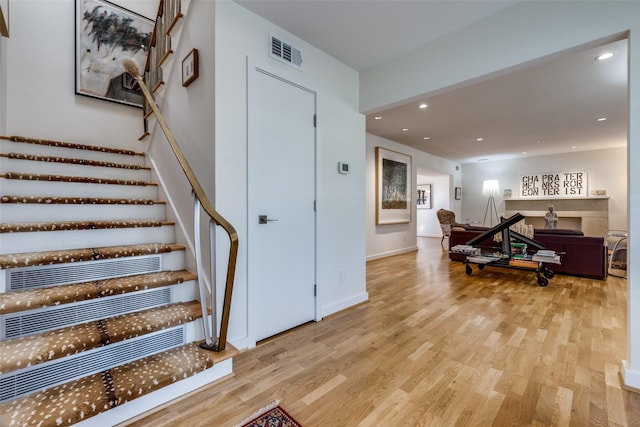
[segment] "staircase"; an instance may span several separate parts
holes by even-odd
[[[158,199],[158,187],[151,180],[151,170],[145,164],[144,154],[123,150],[69,143],[0,136],[0,426],[63,426],[81,422],[87,425],[111,425],[123,421],[231,373],[232,356],[237,352],[230,346],[219,352],[204,350],[198,344],[203,337],[202,314],[196,275],[185,270],[185,247],[175,243],[174,223],[166,221],[166,205]]]

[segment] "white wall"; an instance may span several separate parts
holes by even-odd
[[[450,184],[446,186],[448,194],[443,195],[438,190],[438,198],[434,204],[434,209],[426,210],[425,216],[431,215],[435,217],[435,212],[441,207],[447,207],[454,211],[460,218],[460,202],[454,200],[453,187],[461,185],[460,170],[456,170],[456,163],[426,153],[390,140],[367,133],[366,138],[366,213],[365,217],[366,231],[366,249],[367,261],[410,251],[417,249],[417,225],[415,203],[414,199],[410,223],[400,224],[375,225],[375,147],[379,146],[409,155],[412,157],[413,182],[416,182],[418,169],[426,169],[445,175]],[[437,236],[442,235],[438,232]]]
[[[3,110],[0,116],[7,116],[0,123],[5,134],[27,136],[130,148],[144,151],[137,139],[142,133],[142,117],[140,109],[75,94],[75,8],[73,0],[31,0],[10,2],[11,28],[10,38],[3,40],[1,48],[2,74],[0,87],[6,79],[6,96],[1,105]],[[151,18],[156,16],[158,1],[120,0],[115,2]]]
[[[7,53],[7,38],[3,37],[0,37],[0,135],[7,135],[7,107],[8,103],[7,88],[7,61],[5,60]]]
[[[627,210],[627,148],[623,147],[604,150],[587,151],[547,156],[525,157],[503,161],[472,163],[462,165],[462,187],[464,196],[462,202],[462,217],[482,222],[487,203],[487,197],[482,195],[482,182],[486,179],[498,179],[500,186],[500,194],[494,198],[499,216],[503,215],[505,211],[503,193],[503,189],[511,189],[513,198],[517,197],[519,179],[521,175],[563,171],[586,170],[588,177],[588,190],[599,189],[605,189],[609,198],[609,229],[628,229]]]
[[[318,94],[317,163],[317,279],[320,317],[324,316],[367,299],[365,269],[364,193],[365,163],[365,119],[358,111],[358,73],[310,45],[231,1],[216,1],[216,82],[215,86],[216,116],[215,138],[216,142],[215,173],[217,182],[216,201],[217,208],[237,225],[241,243],[238,271],[236,277],[237,291],[234,295],[229,338],[240,347],[251,345],[253,341],[247,320],[249,287],[257,285],[247,281],[247,199],[247,55],[254,61],[267,65],[272,72],[316,90]],[[268,58],[268,36],[270,31],[288,39],[302,49],[304,61],[302,72]],[[342,175],[337,172],[338,161],[350,162],[351,174]],[[340,283],[340,270],[344,270],[344,282]]]
[[[417,236],[426,237],[442,237],[442,232],[436,214],[437,210],[442,208],[449,209],[450,203],[450,194],[451,190],[450,183],[450,176],[444,176],[422,175],[418,174],[416,182],[416,185],[431,184],[431,209],[416,209],[416,230]]]

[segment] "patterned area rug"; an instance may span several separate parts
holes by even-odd
[[[279,406],[279,401],[276,400],[275,402],[262,409],[235,427],[303,427],[296,420],[287,413],[284,409]]]

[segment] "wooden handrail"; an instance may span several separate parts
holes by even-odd
[[[126,59],[124,63],[125,71],[131,75],[138,83],[161,128],[192,188],[194,195],[200,202],[202,208],[213,221],[224,229],[230,241],[229,257],[225,285],[225,291],[220,329],[220,336],[217,344],[206,346],[216,351],[222,351],[225,347],[230,313],[231,299],[237,259],[238,245],[238,235],[232,224],[216,211],[204,191],[166,122],[142,77],[137,66],[133,61]]]

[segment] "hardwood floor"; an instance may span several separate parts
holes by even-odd
[[[368,302],[268,340],[235,357],[234,375],[129,425],[232,426],[275,399],[305,427],[326,426],[640,426],[640,395],[621,388],[620,361],[626,358],[626,279],[611,277],[604,281],[557,275],[546,288],[537,286],[533,272],[491,268],[465,275],[462,264],[450,263],[437,238],[419,238],[419,251],[367,263]]]

